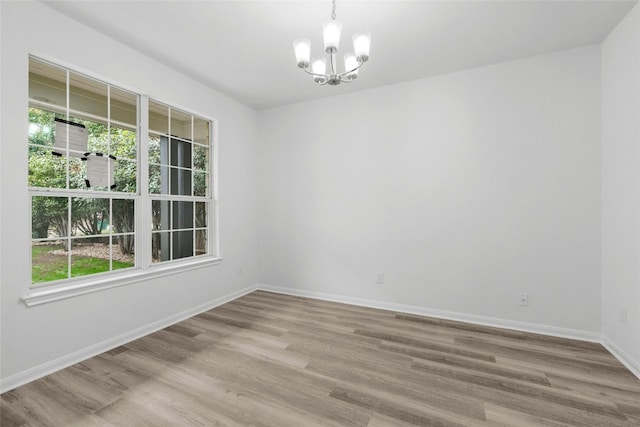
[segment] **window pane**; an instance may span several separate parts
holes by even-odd
[[[199,228],[202,227],[206,227],[207,225],[207,203],[203,202],[197,202],[195,203],[196,209],[196,214],[195,216],[196,224],[195,226]]]
[[[153,101],[149,101],[149,129],[154,132],[160,134],[165,135],[169,134],[168,124],[169,125],[168,107],[162,104]]]
[[[171,116],[171,123],[170,134],[177,137],[188,140],[192,140],[192,130],[191,115],[187,113],[172,108],[170,112]]]
[[[56,114],[52,112],[36,108],[29,108],[29,125],[28,134],[29,136],[28,141],[30,144],[34,144],[46,146],[54,146],[54,140],[55,118],[60,116],[60,114]]]
[[[131,267],[135,266],[135,239],[134,234],[130,233],[121,235],[113,236],[112,241],[112,254],[113,258],[112,267],[113,270]]]
[[[91,238],[78,238],[70,240],[72,244],[71,267],[71,276],[74,277],[110,271],[111,247],[109,243],[109,237],[93,237]]]
[[[177,259],[194,256],[193,245],[193,231],[189,230],[190,231],[178,231],[172,233],[173,244],[172,259]]]
[[[171,138],[171,144],[170,163],[172,166],[176,166],[184,168],[191,168],[191,143],[183,141],[173,138]]]
[[[134,129],[137,127],[137,102],[138,98],[136,94],[111,86],[110,90],[111,116],[110,115],[111,120],[127,124]]]
[[[178,229],[193,228],[193,202],[175,201],[173,203],[173,229]]]
[[[28,185],[32,187],[53,188],[66,188],[66,172],[67,162],[65,157],[57,156],[53,155],[51,149],[41,148],[32,146],[29,147],[28,170]]]
[[[70,73],[69,102],[69,109],[105,118],[108,118],[107,86],[105,83],[79,75],[74,73]]]
[[[207,171],[209,163],[209,150],[210,149],[196,145],[194,147],[194,164],[193,168],[197,170]]]
[[[191,195],[191,171],[184,169],[171,168],[171,194],[176,195]]]
[[[194,196],[205,197],[208,195],[208,184],[209,174],[207,173],[195,171],[194,174]]]
[[[113,233],[127,233],[135,231],[135,201],[132,199],[112,199],[112,221],[111,228]]]
[[[66,248],[66,241],[61,242],[57,241],[50,241],[48,242],[32,242],[31,252],[32,264],[32,282],[33,284],[65,279],[68,277],[68,254]]]
[[[68,217],[68,197],[63,197],[32,196],[32,234],[34,238],[50,238],[65,237],[69,236]]]
[[[148,141],[149,161],[150,164],[161,164],[160,136],[149,135]]]
[[[171,229],[171,202],[163,200],[152,200],[152,216],[153,214],[152,229],[155,230],[167,230]]]
[[[71,213],[72,225],[72,235],[77,236],[96,236],[108,231],[109,217],[109,199],[95,198],[72,198],[72,205]]]
[[[208,253],[207,246],[207,231],[206,229],[202,229],[200,230],[195,230],[196,240],[196,255],[203,255]]]
[[[116,157],[118,160],[123,159],[137,159],[137,135],[135,130],[121,128],[112,126],[110,129],[110,149],[108,153]]]
[[[133,160],[123,159],[119,159],[115,161],[114,173],[115,175],[115,185],[114,191],[133,193],[137,192],[137,162]]]
[[[152,262],[155,263],[162,261],[167,261],[171,259],[170,256],[171,234],[170,232],[154,232],[152,235]]]
[[[29,98],[34,101],[53,105],[57,107],[63,112],[66,107],[66,70],[33,59],[29,60]]]
[[[209,121],[195,117],[194,118],[194,141],[205,146],[209,146],[210,137],[209,139],[210,132],[209,127]]]
[[[82,124],[86,127],[88,135],[87,147],[84,152],[109,154],[110,149],[109,144],[109,129],[105,123],[101,123],[91,120],[89,120],[73,117],[69,120]]]

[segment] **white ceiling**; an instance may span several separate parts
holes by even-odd
[[[369,30],[372,35],[371,57],[361,70],[359,78],[350,85],[318,86],[296,65],[291,42],[297,38],[309,38],[312,43],[312,57],[322,54],[321,23],[331,15],[331,1],[148,1],[46,1],[49,6],[172,67],[177,70],[256,109],[261,109],[426,77],[601,42],[638,1],[337,1],[337,19],[343,23],[340,57],[352,48],[350,35],[359,30]]]

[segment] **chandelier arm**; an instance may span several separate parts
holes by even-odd
[[[308,67],[303,67],[302,70],[308,74],[311,75],[318,77],[321,77],[327,79],[329,78],[329,75],[325,74],[319,74],[308,70]]]
[[[337,73],[338,77],[342,77],[346,75],[354,72],[361,68],[364,64],[364,62],[363,61],[359,61],[359,65],[351,70],[343,72],[343,73],[338,74]]]

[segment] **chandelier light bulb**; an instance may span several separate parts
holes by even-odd
[[[310,41],[307,39],[296,39],[293,43],[297,64],[299,68],[305,68],[309,66],[310,58]]]
[[[353,35],[353,42],[354,46],[355,54],[358,59],[363,62],[367,61],[369,58],[370,44],[371,36],[369,32],[359,32]]]
[[[324,80],[326,80],[321,76],[326,74],[326,59],[324,58],[317,58],[312,61],[312,72],[315,74],[314,79],[316,82],[320,82]]]
[[[325,21],[323,24],[323,32],[324,48],[326,53],[333,53],[337,51],[339,46],[340,37],[341,33],[342,25],[339,21],[332,20],[330,21]]]
[[[352,53],[348,53],[344,55],[345,72],[347,73],[346,76],[351,79],[356,79],[358,72],[357,67],[359,65],[355,55]],[[351,71],[354,70],[356,71]]]

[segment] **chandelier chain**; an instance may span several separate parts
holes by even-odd
[[[331,13],[332,20],[335,20],[336,18],[336,0],[332,0],[332,15]]]

